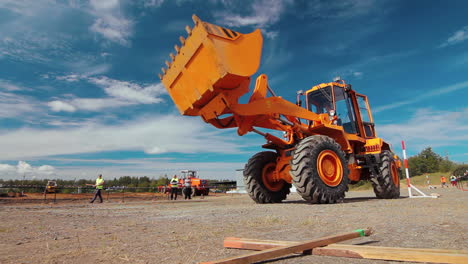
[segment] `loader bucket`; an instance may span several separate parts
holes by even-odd
[[[186,27],[188,34],[187,40],[180,36],[181,47],[175,46],[176,54],[170,54],[171,62],[166,62],[167,68],[162,68],[163,73],[159,76],[176,106],[183,115],[199,115],[199,110],[209,103],[214,97],[223,92],[240,89],[242,83],[250,80],[250,76],[256,72],[260,63],[262,44],[262,37],[260,29],[248,34],[242,34],[219,26],[204,22],[194,15],[193,19],[195,24],[194,28]],[[237,98],[229,98],[236,101],[241,96],[249,90],[233,92]]]

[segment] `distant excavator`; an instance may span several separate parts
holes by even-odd
[[[175,45],[175,54],[170,54],[171,62],[166,61],[167,68],[163,68],[159,77],[182,115],[199,116],[206,122],[219,129],[236,128],[240,137],[251,131],[262,136],[268,141],[261,147],[273,150],[260,152],[251,157],[245,166],[244,179],[250,197],[257,203],[275,203],[283,201],[289,193],[292,183],[296,186],[297,192],[307,201],[313,203],[334,203],[343,199],[349,185],[364,180],[370,180],[377,198],[397,198],[400,194],[400,160],[392,151],[389,144],[377,136],[371,110],[366,96],[358,93],[349,84],[337,77],[333,82],[319,84],[306,91],[297,91],[297,102],[292,103],[276,95],[269,86],[267,77],[264,73],[257,77],[254,89],[247,103],[239,104],[239,98],[249,91],[252,76],[259,69],[263,40],[260,30],[245,34],[202,21],[194,15],[194,28],[186,27],[188,38],[180,37],[181,47]],[[283,137],[264,132],[258,129],[263,128],[282,131]],[[302,107],[304,97],[306,104]]]
[[[45,188],[44,193],[44,194],[51,193],[56,193],[57,187],[58,187],[56,181],[48,181]]]
[[[183,186],[184,181],[183,183],[184,178],[190,178],[193,192],[192,195],[195,196],[205,196],[209,194],[209,189],[207,180],[198,178],[198,174],[197,171],[193,170],[182,170],[181,172],[183,176],[182,177],[179,181],[182,186]]]

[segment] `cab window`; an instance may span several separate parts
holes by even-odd
[[[358,105],[361,116],[362,121],[364,128],[366,138],[367,137],[375,137],[374,125],[371,121],[370,115],[365,97],[361,96],[362,95],[357,95],[357,97]]]
[[[329,113],[330,110],[334,109],[333,104],[331,87],[329,85],[328,87],[322,88],[308,93],[308,109],[313,112],[319,114],[325,113]]]
[[[348,133],[357,134],[356,125],[356,121],[353,108],[352,107],[352,103],[348,95],[343,88],[338,86],[334,86],[334,90],[336,105],[337,125],[343,126],[344,131]]]

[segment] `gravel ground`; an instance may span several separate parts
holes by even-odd
[[[123,203],[112,202],[100,204],[71,203],[45,204],[16,204],[0,205],[0,263],[197,263],[247,253],[240,250],[222,248],[223,238],[230,236],[261,239],[288,240],[308,240],[324,236],[348,232],[361,228],[372,227],[376,231],[374,235],[342,242],[346,244],[369,243],[376,246],[452,249],[468,250],[468,205],[468,193],[453,188],[436,190],[442,196],[437,199],[409,199],[383,200],[375,199],[372,191],[356,191],[348,193],[344,203],[328,205],[313,205],[303,202],[297,194],[291,194],[283,204],[256,205],[247,195],[233,195],[199,198],[189,201],[180,200],[134,201]],[[390,263],[385,261],[317,256],[294,256],[278,259],[270,263]],[[402,189],[402,196],[407,195],[406,189]]]

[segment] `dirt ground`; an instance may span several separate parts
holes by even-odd
[[[324,236],[348,232],[361,228],[372,227],[376,231],[375,235],[342,242],[347,244],[369,243],[376,246],[452,249],[468,250],[468,193],[454,188],[438,189],[441,198],[383,200],[375,199],[372,191],[349,191],[344,203],[328,205],[313,205],[303,202],[297,194],[291,194],[285,202],[280,204],[256,204],[246,195],[209,196],[188,201],[148,200],[112,201],[99,204],[64,202],[53,204],[9,203],[0,205],[0,263],[194,263],[243,254],[248,252],[234,249],[224,249],[222,243],[224,238],[229,236],[249,238],[283,240],[308,240]],[[390,263],[382,261],[331,257],[294,255],[278,259],[270,263]],[[402,197],[407,195],[406,189],[402,189]],[[430,193],[435,191],[423,190]]]

